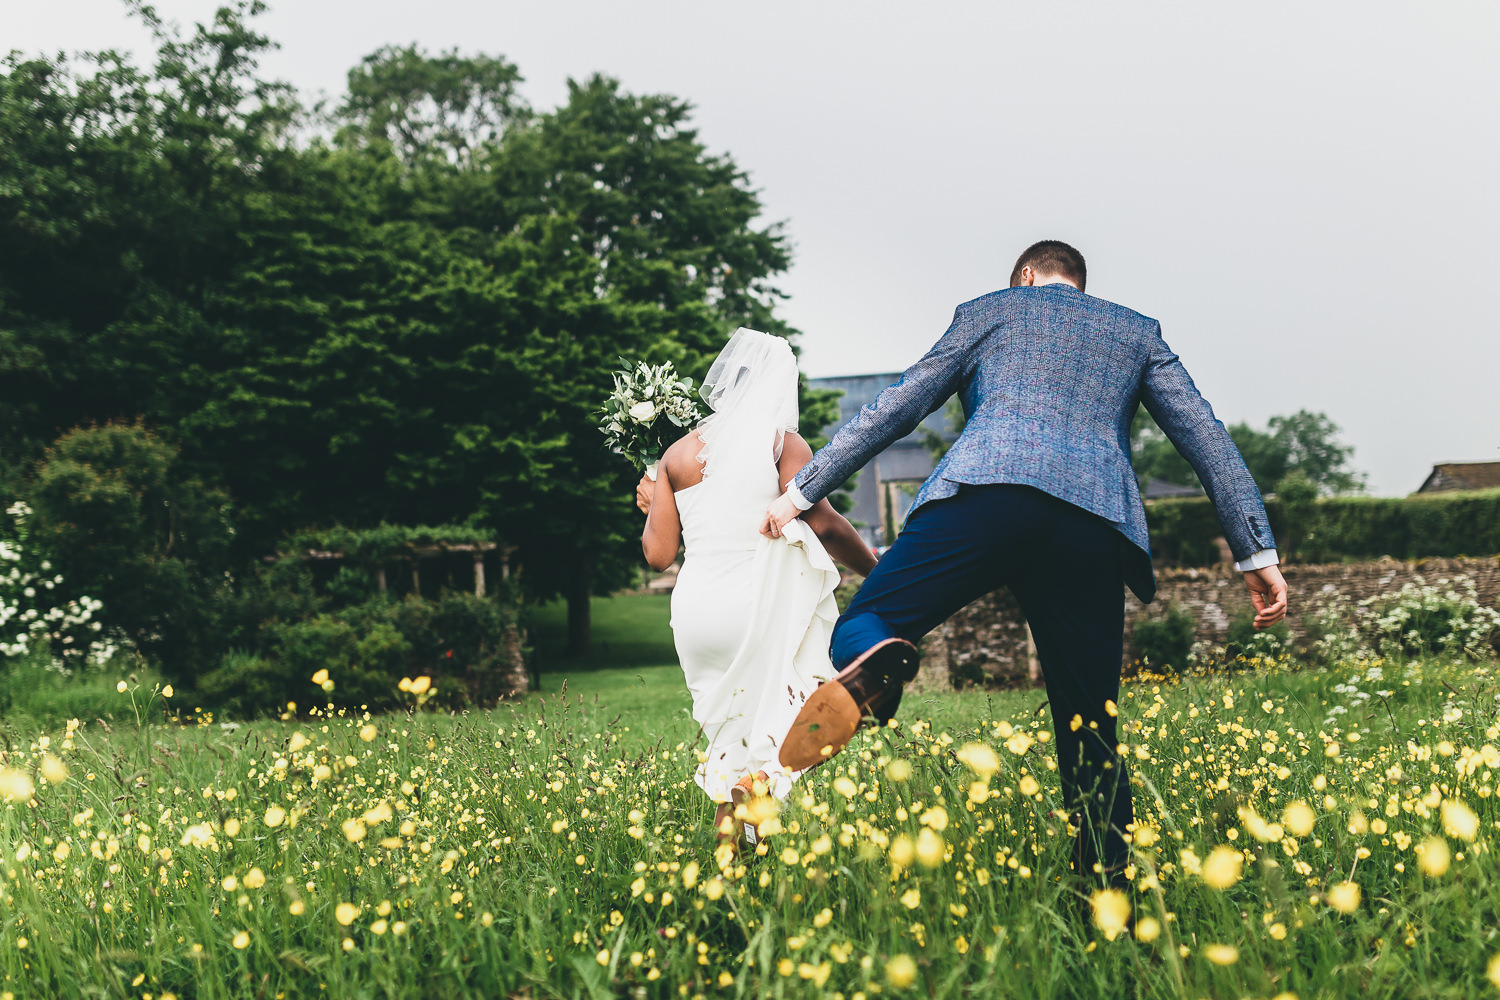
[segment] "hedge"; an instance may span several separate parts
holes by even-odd
[[[1297,518],[1289,518],[1288,505],[1273,496],[1266,500],[1267,512],[1283,555],[1297,562],[1339,562],[1387,557],[1408,558],[1500,555],[1500,489],[1414,494],[1404,498],[1345,497],[1325,498],[1308,505],[1298,504]],[[1208,566],[1221,560],[1217,540],[1223,532],[1211,503],[1201,498],[1152,501],[1145,506],[1155,560],[1162,565]]]

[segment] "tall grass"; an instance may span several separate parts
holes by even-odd
[[[115,695],[114,721],[53,725],[6,751],[0,785],[19,797],[0,810],[0,989],[22,996],[605,996],[1256,997],[1481,997],[1496,992],[1486,973],[1500,948],[1500,869],[1494,857],[1497,686],[1489,668],[1428,660],[1400,668],[1371,661],[1327,673],[1277,671],[1128,685],[1120,707],[1138,790],[1130,928],[1112,934],[1109,899],[1072,877],[1046,718],[1035,695],[946,694],[919,699],[906,710],[935,719],[862,734],[846,753],[802,781],[768,827],[765,850],[720,869],[708,827],[712,809],[690,779],[697,760],[680,680],[665,671],[597,673],[520,706],[460,716],[331,714],[229,727],[198,721],[143,683]]]

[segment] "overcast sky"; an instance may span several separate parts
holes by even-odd
[[[797,250],[784,313],[803,332],[803,366],[811,376],[903,370],[942,333],[956,304],[1005,285],[1016,254],[1036,238],[1066,239],[1089,258],[1091,292],[1154,316],[1223,420],[1255,422],[1304,408],[1325,411],[1341,425],[1377,495],[1414,491],[1435,461],[1500,459],[1500,315],[1494,307],[1500,258],[1500,4],[1470,3],[905,3],[503,2],[499,0],[277,0],[260,25],[283,46],[264,68],[308,92],[341,93],[347,68],[386,42],[503,54],[522,69],[527,100],[540,109],[562,101],[567,78],[605,71],[635,91],[672,93],[692,100],[703,139],[748,170],[771,219],[786,220]],[[47,51],[113,47],[149,54],[149,39],[115,0],[4,0],[0,48]],[[186,24],[212,16],[213,0],[159,0],[158,12]]]

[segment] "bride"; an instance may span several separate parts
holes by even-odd
[[[691,433],[670,447],[658,464],[655,482],[643,477],[637,492],[637,505],[648,515],[641,542],[647,562],[659,572],[671,566],[683,544],[685,557],[672,594],[671,626],[697,720],[708,744],[695,780],[718,806],[714,823],[722,842],[737,848],[741,832],[753,843],[756,830],[735,820],[736,805],[763,794],[785,798],[799,772],[788,772],[778,761],[779,744],[809,693],[835,673],[829,659],[830,634],[839,612],[833,595],[841,577],[829,554],[858,574],[868,575],[876,558],[851,525],[824,500],[772,539],[759,534],[766,506],[813,456],[810,447],[798,434],[798,373],[792,349],[782,338],[743,328],[734,334],[709,371],[701,391],[712,413]]]

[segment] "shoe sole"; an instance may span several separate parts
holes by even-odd
[[[860,706],[840,681],[861,669],[877,655],[900,656],[900,669],[887,672],[893,675],[908,673],[905,668],[916,660],[916,652],[911,644],[899,639],[891,639],[878,644],[855,660],[831,681],[820,685],[806,701],[787,734],[778,755],[781,765],[789,769],[801,771],[827,760],[846,746],[856,733],[870,705]]]

